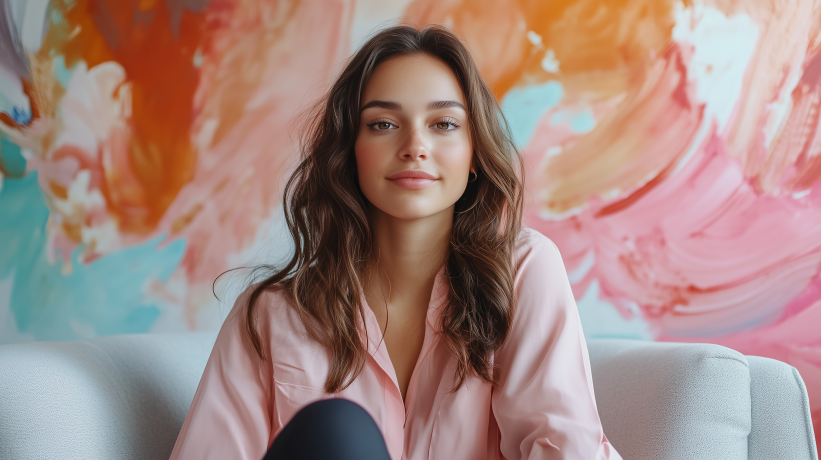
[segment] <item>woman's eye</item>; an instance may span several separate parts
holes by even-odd
[[[386,131],[396,126],[393,123],[385,121],[377,121],[372,123],[368,124],[368,126],[377,131]]]
[[[457,126],[459,125],[452,121],[441,121],[434,124],[434,127],[442,131],[449,131],[454,130],[459,127]]]

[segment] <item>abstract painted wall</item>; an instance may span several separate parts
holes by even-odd
[[[746,353],[780,359],[797,367],[808,385],[817,433],[821,432],[821,5],[819,1],[647,0],[456,1],[56,0],[0,0],[0,343],[151,331],[215,329],[228,308],[213,299],[210,284],[222,270],[288,250],[278,235],[280,190],[295,157],[293,118],[324,90],[346,58],[374,29],[401,21],[447,24],[468,41],[486,79],[505,108],[528,167],[526,223],[552,238],[562,250],[587,335],[719,343]]]

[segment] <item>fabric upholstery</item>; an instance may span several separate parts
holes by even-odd
[[[588,341],[597,403],[604,430],[610,441],[625,459],[752,459],[757,460],[818,459],[812,428],[806,389],[797,371],[785,363],[765,358],[744,356],[733,350],[718,345],[665,343],[613,339]]]
[[[589,344],[597,403],[604,430],[613,445],[626,459],[643,460],[748,459],[748,438],[751,428],[750,376],[746,359],[742,354],[724,347],[702,344],[654,343],[617,340],[599,340]]]
[[[40,342],[0,346],[0,459],[168,459],[189,407],[215,338],[214,334],[153,335],[127,335],[66,342]]]
[[[67,342],[45,342],[0,346],[0,458],[9,460],[51,458],[168,459],[214,342],[215,334],[148,335],[119,336]],[[607,437],[626,460],[701,459],[817,459],[806,391],[799,374],[789,365],[765,358],[747,357],[726,348],[713,345],[661,343],[621,340],[592,340],[588,342],[598,408]]]
[[[818,458],[811,424],[806,423],[811,418],[806,388],[796,369],[782,362],[762,357],[747,356],[752,382],[751,386],[752,406],[752,428],[749,440],[749,458],[755,460],[817,460]]]

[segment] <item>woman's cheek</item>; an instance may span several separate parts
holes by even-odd
[[[467,181],[472,158],[472,150],[469,144],[459,143],[442,148],[438,160],[440,166],[451,180],[449,185],[461,196]]]
[[[357,142],[355,146],[355,156],[357,164],[357,171],[361,188],[366,194],[375,188],[379,178],[381,178],[380,174],[381,168],[380,147],[368,142]]]

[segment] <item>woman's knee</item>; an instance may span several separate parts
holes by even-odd
[[[283,429],[276,438],[264,460],[283,460],[291,458],[311,459],[315,458],[344,460],[351,459],[371,458],[376,460],[389,459],[383,437],[377,425],[366,411],[360,406],[350,401],[342,399],[328,399],[315,402],[301,409]]]

